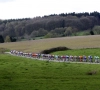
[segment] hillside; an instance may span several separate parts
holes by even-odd
[[[45,49],[49,49],[53,47],[55,47],[64,46],[72,49],[76,49],[89,48],[100,48],[100,35],[91,35],[87,36],[78,36],[68,37],[50,38],[46,39],[32,40],[25,41],[15,42],[4,43],[0,44],[0,48],[6,48],[12,50],[18,50],[26,52],[39,52]]]
[[[89,12],[82,13],[78,13],[72,12],[74,13],[65,13],[65,14],[63,13],[58,15],[56,14],[51,15],[42,17],[29,18],[15,19],[4,20],[0,20],[0,36],[1,34],[4,38],[4,40],[7,36],[14,37],[18,40],[27,39],[35,39],[36,37],[45,38],[63,37],[70,36],[88,35],[90,35],[95,34],[97,34],[95,35],[100,34],[100,14],[99,12],[95,12],[87,13]]]
[[[35,60],[30,59],[26,58],[19,57],[8,55],[0,54],[0,90],[99,90],[100,88],[100,64],[87,64],[69,63],[65,63],[51,62]],[[97,72],[94,74],[90,74],[88,73],[93,73],[91,72]]]

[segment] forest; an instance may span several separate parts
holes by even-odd
[[[80,35],[80,32],[83,35],[94,35],[100,34],[100,13],[96,11],[89,13],[88,12],[78,13],[73,12],[71,13],[52,14],[47,16],[40,17],[28,18],[16,19],[0,20],[0,37],[4,39],[3,42],[18,41],[24,39],[30,40],[31,39],[35,39],[36,37],[47,38],[61,37],[72,36],[76,36]],[[2,42],[1,38],[0,39],[0,42]]]

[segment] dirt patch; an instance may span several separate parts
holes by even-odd
[[[89,75],[93,75],[97,74],[97,71],[95,70],[91,71],[89,71],[85,74]]]

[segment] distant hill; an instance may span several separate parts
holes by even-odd
[[[8,36],[17,38],[18,39],[35,39],[36,37],[47,38],[59,37],[70,36],[87,35],[89,35],[100,34],[100,14],[99,12],[95,12],[87,13],[89,12],[82,13],[78,13],[72,12],[74,13],[62,13],[58,15],[59,14],[52,14],[47,16],[31,18],[14,19],[4,20],[0,20],[0,35],[2,35],[5,39]]]

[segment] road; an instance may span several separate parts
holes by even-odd
[[[66,61],[60,60],[61,61],[55,60],[49,60],[41,58],[35,58],[23,56],[16,55],[12,54],[9,52],[5,52],[5,54],[8,54],[19,57],[28,58],[37,60],[46,61],[59,62],[74,63],[77,63],[75,64],[79,63],[82,64],[80,63],[87,64],[100,64],[100,63],[90,62],[78,62],[72,61],[74,62],[70,61]]]

